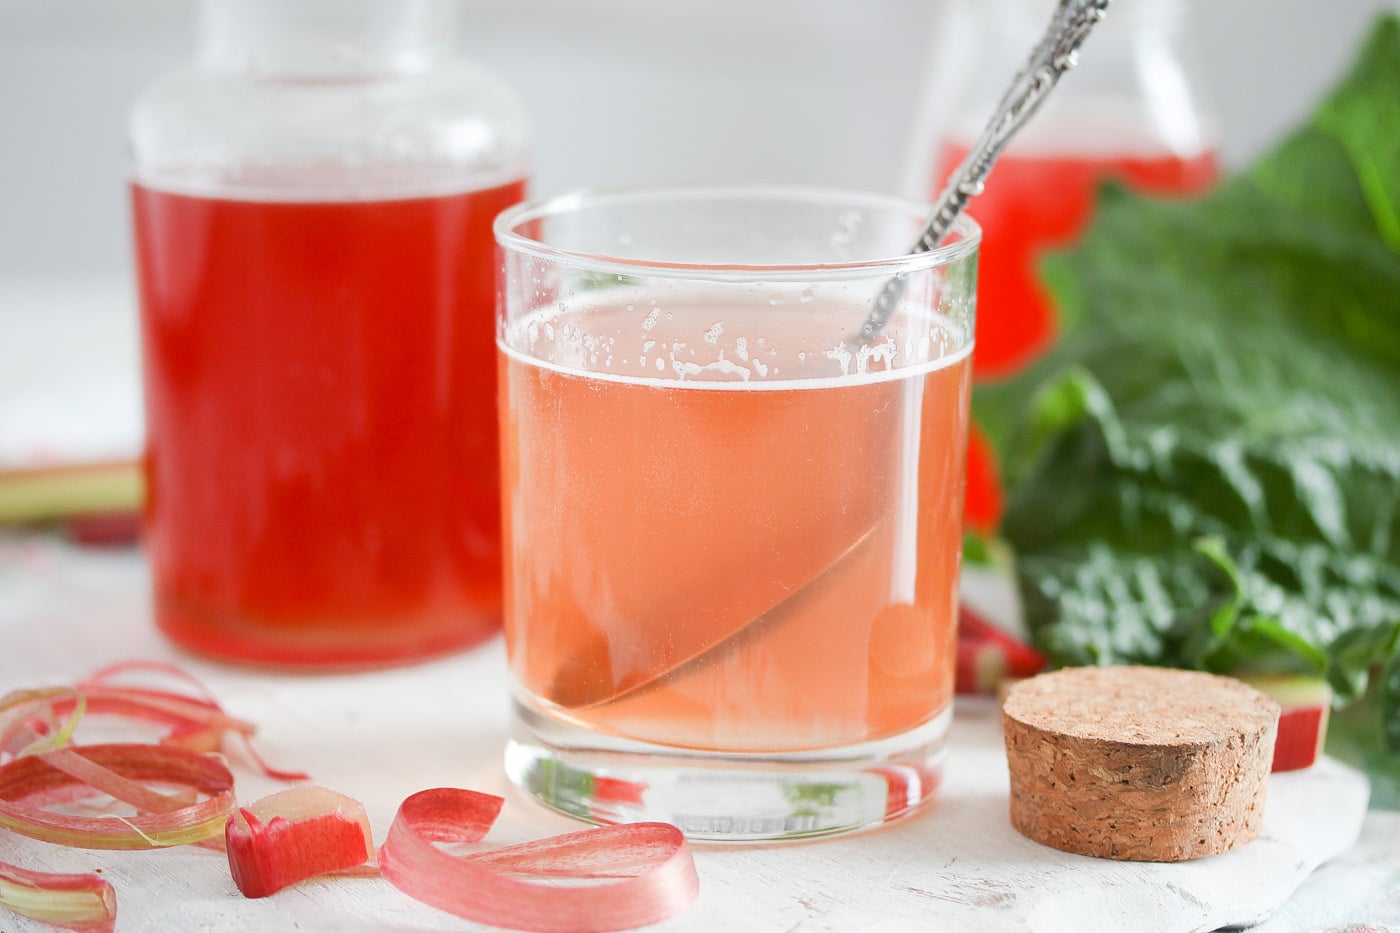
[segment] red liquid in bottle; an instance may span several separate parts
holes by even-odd
[[[1204,192],[1217,177],[1217,158],[1209,152],[1187,157],[1172,155],[1020,155],[1013,152],[998,158],[985,192],[974,201],[969,210],[984,230],[979,259],[976,343],[973,362],[975,378],[982,380],[1011,376],[1045,350],[1055,337],[1056,325],[1052,302],[1038,274],[1038,264],[1044,253],[1071,245],[1088,226],[1099,182],[1111,178],[1146,193],[1161,195],[1190,195]],[[1001,494],[989,452],[974,430],[972,440],[974,463],[969,469],[966,519],[972,527],[987,530],[995,528],[1001,512]],[[945,147],[934,177],[940,180],[949,176],[967,154],[965,146]]]
[[[179,644],[213,655],[281,665],[358,666],[394,663],[465,647],[496,631],[501,614],[492,219],[523,196],[523,181],[485,190],[396,200],[304,203],[197,197],[134,186],[146,393],[149,545],[158,625]]]

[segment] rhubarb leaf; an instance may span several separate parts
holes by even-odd
[[[1106,187],[1092,229],[1072,252],[1049,258],[1043,268],[1061,311],[1061,338],[1043,360],[1013,380],[979,387],[973,399],[979,423],[997,449],[1009,487],[1002,534],[1013,550],[1028,627],[1056,665],[1146,663],[1219,671],[1302,671],[1326,675],[1343,703],[1373,689],[1386,718],[1372,734],[1391,762],[1400,762],[1400,521],[1400,131],[1400,16],[1383,15],[1351,72],[1311,121],[1253,166],[1197,201],[1155,201]]]

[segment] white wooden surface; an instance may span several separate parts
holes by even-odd
[[[1072,856],[1043,848],[1015,834],[1006,817],[1007,778],[995,714],[989,703],[963,703],[956,718],[950,768],[937,806],[914,820],[864,835],[800,845],[696,848],[702,895],[693,909],[658,930],[803,931],[970,929],[993,931],[1202,930],[1257,921],[1284,905],[1260,933],[1289,933],[1359,924],[1400,926],[1400,814],[1365,813],[1366,783],[1360,775],[1334,762],[1272,780],[1263,836],[1243,850],[1180,866],[1121,863]],[[499,639],[465,655],[404,669],[351,675],[293,676],[218,666],[182,655],[163,641],[150,624],[144,561],[137,550],[105,552],[74,550],[53,539],[0,535],[0,690],[70,680],[103,663],[130,657],[176,659],[206,680],[233,713],[261,723],[259,749],[276,765],[308,769],[316,781],[362,799],[380,840],[400,800],[417,789],[440,785],[466,786],[507,795],[503,820],[489,839],[503,843],[577,828],[578,824],[545,811],[507,788],[499,762],[507,724],[504,655]],[[102,871],[118,890],[119,931],[174,930],[439,931],[475,929],[472,925],[410,900],[377,878],[309,882],[265,900],[247,901],[236,892],[221,856],[199,849],[119,854],[66,850],[0,833],[0,860],[51,870]],[[271,782],[242,770],[239,796],[250,800],[275,787]],[[0,914],[0,932],[47,929]],[[1338,859],[1304,882],[1320,862]]]
[[[964,703],[956,720],[952,761],[938,806],[918,818],[876,833],[796,846],[697,849],[702,894],[694,909],[657,929],[746,931],[909,930],[1193,930],[1249,922],[1283,903],[1258,933],[1297,933],[1365,927],[1400,930],[1400,813],[1363,813],[1357,776],[1337,765],[1274,779],[1265,837],[1235,854],[1181,866],[1134,866],[1076,858],[1036,846],[1013,833],[1006,819],[1006,776],[992,711]],[[347,676],[295,677],[222,667],[181,656],[151,626],[144,560],[138,551],[76,551],[52,539],[0,533],[0,690],[71,680],[104,663],[130,657],[176,659],[206,679],[232,711],[262,724],[259,747],[274,764],[307,769],[317,781],[361,798],[381,839],[401,798],[426,786],[459,785],[506,794],[509,802],[491,841],[506,843],[577,827],[510,792],[499,767],[507,716],[502,649],[498,641],[462,656],[402,670]],[[133,453],[140,433],[133,307],[128,288],[0,281],[0,465],[17,465],[50,455],[75,458]],[[312,882],[264,900],[247,902],[236,892],[220,856],[193,850],[114,854],[65,850],[0,833],[0,860],[54,870],[103,872],[119,890],[119,931],[194,930],[466,930],[473,926],[415,903],[376,878]],[[253,800],[276,785],[243,770],[239,796]],[[0,912],[0,933],[45,929]],[[1337,855],[1305,879],[1314,864]]]

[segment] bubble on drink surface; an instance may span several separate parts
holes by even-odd
[[[661,310],[659,306],[653,305],[641,322],[642,329],[649,331],[654,328],[659,319]]]
[[[748,361],[749,355],[747,341],[745,337],[739,336],[735,342],[735,351],[737,356],[744,361]]]
[[[785,302],[785,296],[780,292],[772,292],[768,299],[768,304],[775,307],[783,305]]]
[[[740,381],[747,382],[751,379],[751,372],[745,367],[725,358],[722,351],[720,357],[716,360],[707,364],[700,364],[688,361],[672,360],[672,368],[680,381],[702,377],[708,381],[721,381],[715,377],[726,376],[737,377]]]
[[[872,363],[883,364],[883,368],[888,371],[893,368],[893,364],[898,352],[894,337],[888,337],[878,344],[863,346],[859,349],[856,359],[858,373],[863,375],[870,372]]]
[[[838,345],[825,351],[824,356],[838,363],[841,369],[842,375],[846,376],[850,375],[852,362],[855,360],[855,356],[843,343]]]
[[[714,345],[718,344],[719,337],[723,334],[724,328],[723,322],[717,321],[708,326],[703,335],[704,341],[709,344]]]
[[[812,288],[805,288],[801,290],[799,297],[799,301],[804,304],[812,302],[814,299],[814,293]]]

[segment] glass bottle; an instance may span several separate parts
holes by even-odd
[[[979,381],[1013,375],[1043,352],[1055,337],[1055,313],[1037,269],[1043,253],[1070,245],[1088,225],[1098,184],[1109,177],[1135,189],[1159,195],[1190,195],[1206,191],[1218,174],[1216,131],[1193,83],[1180,38],[1186,10],[1183,0],[1129,0],[1113,4],[1082,50],[1079,62],[997,161],[984,191],[968,208],[983,229],[974,371]],[[993,112],[1006,81],[1022,64],[1051,15],[1056,0],[951,0],[942,50],[965,57],[958,73],[967,76],[935,147],[928,193],[935,196]],[[993,528],[1000,513],[1001,499],[990,454],[974,430],[969,475],[967,520],[975,527]]]
[[[498,630],[501,604],[492,219],[524,196],[528,137],[522,106],[507,86],[454,54],[456,10],[451,0],[202,0],[198,60],[152,86],[135,106],[130,123],[131,185],[141,312],[147,442],[147,531],[157,625],[178,644],[220,658],[296,667],[380,666],[461,649]]]

